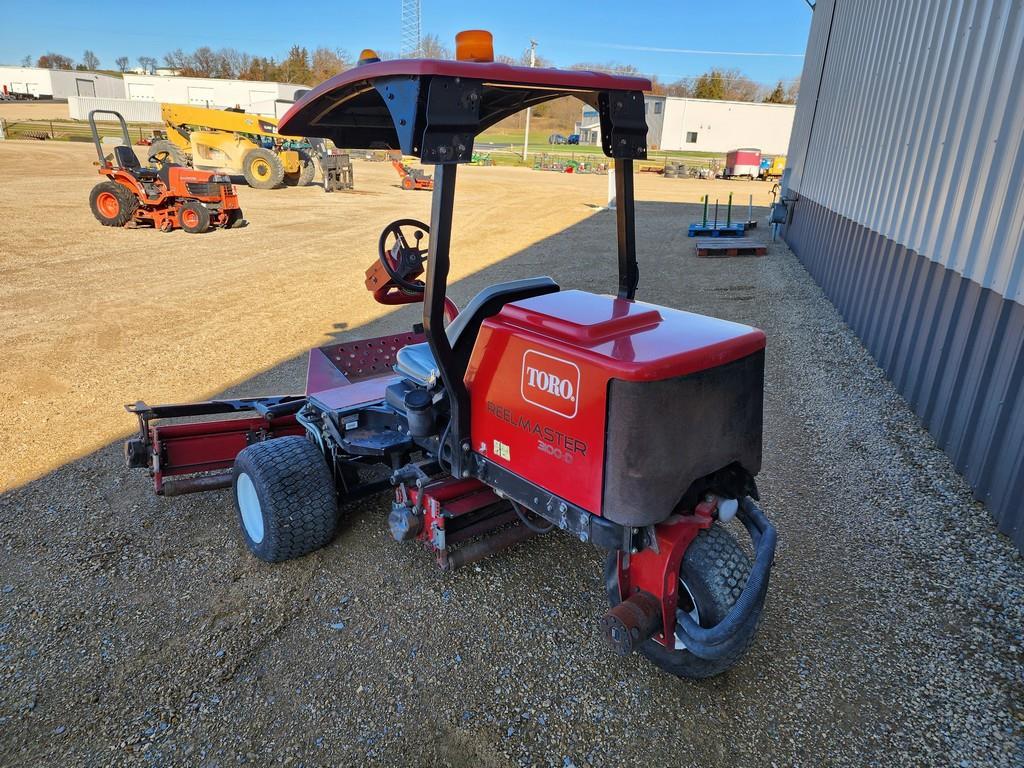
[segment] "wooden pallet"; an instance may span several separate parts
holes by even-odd
[[[767,247],[763,244],[746,237],[739,237],[726,240],[718,239],[700,239],[696,241],[696,256],[703,257],[760,256],[766,255]]]
[[[745,231],[745,227],[742,223],[732,224],[704,225],[700,223],[694,223],[689,226],[688,233],[688,237],[741,237]]]

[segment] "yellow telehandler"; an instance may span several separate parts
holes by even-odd
[[[295,186],[306,186],[313,181],[315,165],[306,139],[278,135],[276,119],[229,109],[223,110],[176,104],[161,104],[161,114],[166,127],[165,137],[153,139],[151,153],[167,152],[173,162],[199,169],[210,169],[226,173],[243,175],[250,187],[261,189],[272,189],[283,183]]]

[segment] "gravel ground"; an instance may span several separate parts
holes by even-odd
[[[681,230],[697,207],[645,202],[638,209],[642,299],[759,325],[769,334],[764,465],[759,481],[765,508],[779,527],[780,541],[763,628],[746,659],[724,676],[697,684],[669,678],[637,656],[621,660],[604,648],[595,620],[604,612],[600,552],[559,533],[544,537],[454,574],[441,574],[425,551],[389,540],[385,498],[347,506],[341,533],[333,546],[300,561],[271,568],[246,555],[224,492],[172,499],[152,498],[146,477],[122,468],[117,444],[92,452],[0,497],[0,761],[5,765],[342,765],[557,766],[654,765],[709,766],[825,765],[1018,766],[1024,764],[1024,563],[792,254],[779,243],[763,258],[699,260]],[[460,280],[453,291],[459,300],[496,279],[548,272],[565,285],[607,291],[613,284],[612,217],[599,213]],[[297,356],[229,390],[238,395],[300,388],[305,361]],[[347,337],[401,330],[408,310],[346,330]]]

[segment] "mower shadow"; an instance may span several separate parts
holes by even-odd
[[[173,763],[174,749],[227,739],[244,752],[273,738],[312,751],[314,733],[332,734],[337,765],[351,746],[369,750],[370,738],[385,746],[383,761],[427,764],[452,749],[453,733],[465,731],[480,740],[469,752],[483,759],[509,731],[504,708],[526,734],[523,747],[538,760],[563,739],[574,754],[635,755],[636,743],[603,729],[584,711],[609,689],[642,690],[602,704],[606,718],[646,724],[654,754],[671,755],[679,742],[678,723],[701,722],[700,707],[719,705],[738,687],[753,701],[766,646],[787,629],[789,618],[773,612],[747,660],[733,673],[698,686],[666,677],[640,657],[614,658],[601,641],[595,620],[605,611],[601,552],[561,534],[539,538],[453,575],[438,571],[429,552],[389,539],[384,496],[350,504],[336,544],[299,561],[269,568],[243,550],[227,491],[156,499],[146,476],[123,468],[119,440],[0,497],[4,576],[14,598],[2,602],[3,642],[17,654],[18,680],[0,700],[0,717],[9,717],[6,750],[17,745],[39,759],[51,754],[50,734],[63,723],[76,723],[59,749],[87,763],[120,743],[152,743],[149,759],[161,754]],[[754,296],[764,276],[765,259],[697,260],[685,228],[701,212],[698,205],[640,201],[637,205],[637,246],[641,275],[637,298],[753,324],[771,322]],[[548,274],[565,287],[612,294],[617,284],[614,214],[604,211],[451,284],[450,295],[461,306],[489,283]],[[300,393],[304,387],[306,354],[276,364],[219,393],[220,397]],[[332,343],[401,332],[421,319],[421,307],[413,304],[352,328],[342,319],[324,318]],[[695,755],[722,755],[723,744],[696,729],[684,736]],[[343,701],[350,697],[361,706],[310,711],[299,701]],[[24,708],[30,679],[46,679],[39,707]],[[394,726],[394,720],[435,724],[433,737]],[[542,728],[519,712],[546,712]],[[220,702],[214,719],[203,718],[212,696]],[[36,619],[20,620],[30,605]],[[113,721],[106,730],[87,724]]]

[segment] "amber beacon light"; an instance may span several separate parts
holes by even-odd
[[[461,61],[484,62],[490,62],[494,61],[493,44],[493,37],[490,32],[483,30],[466,30],[456,34],[456,59]]]

